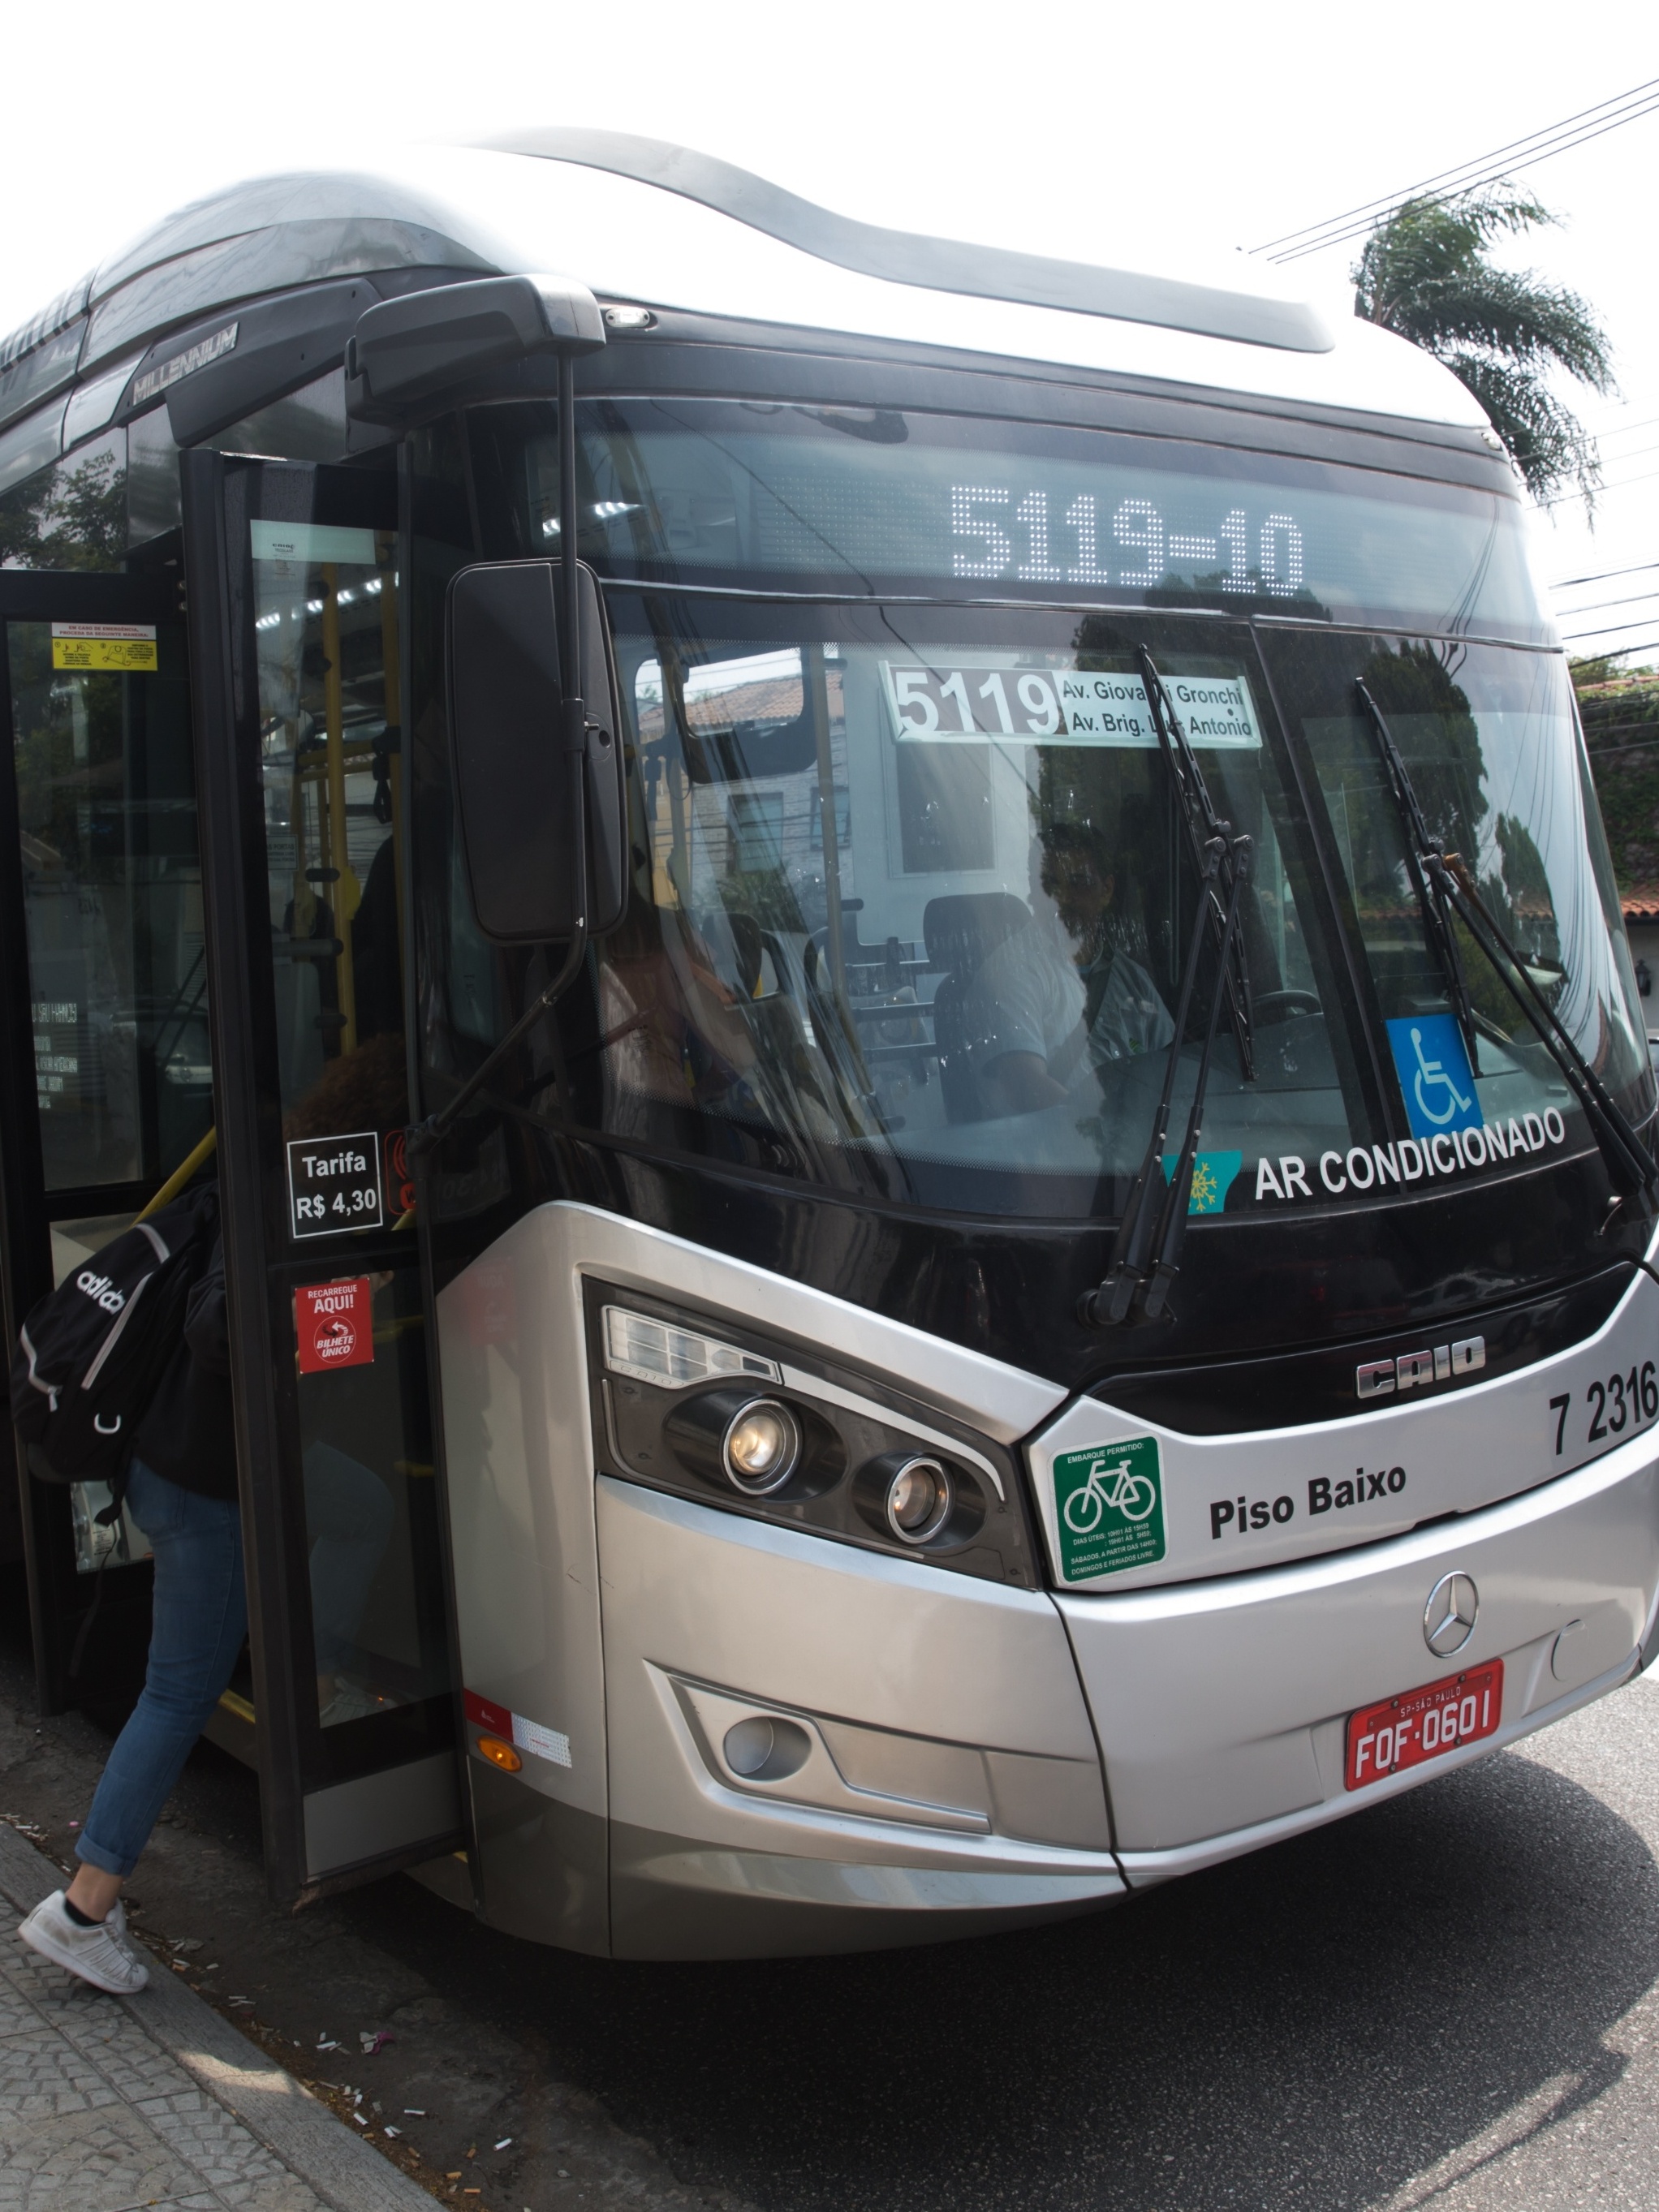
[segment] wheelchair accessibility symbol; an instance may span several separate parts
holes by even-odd
[[[1463,1036],[1455,1018],[1449,1014],[1407,1017],[1389,1021],[1387,1026],[1413,1137],[1425,1139],[1440,1133],[1485,1126]]]

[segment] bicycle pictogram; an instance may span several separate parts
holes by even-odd
[[[1109,1467],[1103,1455],[1091,1469],[1084,1485],[1067,1498],[1063,1507],[1064,1522],[1074,1534],[1085,1537],[1097,1531],[1107,1510],[1119,1512],[1129,1523],[1143,1522],[1152,1515],[1158,1503],[1158,1486],[1152,1477],[1133,1472],[1127,1460]]]

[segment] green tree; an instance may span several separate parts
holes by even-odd
[[[1592,508],[1600,476],[1595,445],[1551,386],[1551,374],[1561,373],[1605,397],[1614,391],[1607,340],[1585,300],[1569,289],[1494,264],[1489,251],[1496,241],[1559,220],[1537,200],[1501,182],[1488,189],[1444,198],[1408,200],[1374,228],[1353,270],[1357,313],[1417,343],[1452,370],[1478,398],[1536,499],[1574,486]]]
[[[1572,672],[1593,774],[1620,889],[1627,890],[1659,883],[1659,670],[1650,667],[1630,668],[1602,658],[1574,662]]]

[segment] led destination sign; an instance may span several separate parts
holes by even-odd
[[[1017,495],[1008,486],[958,484],[951,490],[953,575],[964,578],[1014,577],[1022,581],[1146,590],[1158,588],[1175,577],[1201,576],[1225,594],[1293,598],[1303,589],[1306,548],[1301,526],[1290,514],[1273,511],[1255,523],[1245,507],[1231,506],[1210,530],[1176,529],[1163,507],[1145,495],[1103,501],[1091,492],[1055,500],[1053,526],[1049,494],[1040,488]]]
[[[614,576],[834,579],[854,595],[943,587],[950,598],[1112,603],[1168,593],[1214,610],[1346,621],[1388,616],[1436,630],[1547,635],[1527,562],[1518,501],[1504,490],[1200,441],[1024,422],[970,422],[958,416],[680,399],[607,401],[604,416],[585,408],[580,431],[592,492],[582,532],[592,558]],[[551,425],[537,434],[531,474],[549,499],[557,465]]]

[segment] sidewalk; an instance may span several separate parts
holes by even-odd
[[[16,1921],[64,1880],[55,1865],[10,1828],[0,1823],[0,2212],[432,2212],[432,2201],[155,1960],[149,1989],[128,1999],[106,1996],[39,1958],[15,1938]]]

